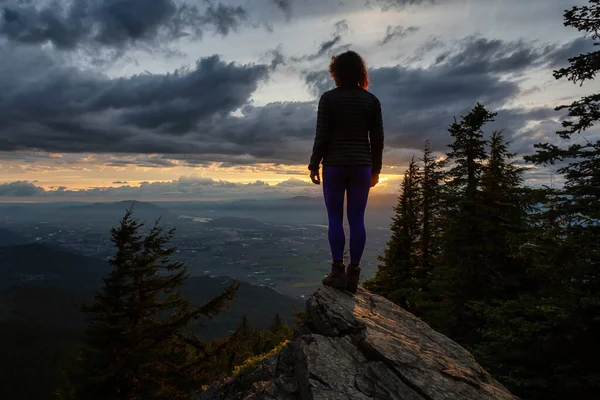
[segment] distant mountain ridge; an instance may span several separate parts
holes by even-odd
[[[0,247],[17,245],[29,243],[28,239],[21,235],[8,229],[2,228],[0,226]]]
[[[12,321],[24,324],[35,324],[39,326],[56,329],[83,329],[86,325],[85,315],[78,310],[77,302],[88,303],[92,301],[96,289],[88,288],[84,290],[74,287],[70,289],[46,285],[38,285],[34,283],[10,287],[0,292],[0,322]],[[267,328],[272,321],[276,313],[280,314],[283,320],[291,324],[293,318],[292,309],[300,309],[305,306],[302,301],[280,294],[274,290],[241,282],[237,297],[228,309],[219,314],[212,321],[203,320],[203,327],[193,327],[198,334],[208,337],[224,337],[237,327],[243,316],[247,317],[250,324],[254,327],[262,329]],[[199,306],[220,293],[230,279],[226,277],[190,277],[186,283],[183,290],[184,296],[190,299],[193,306]]]
[[[124,216],[126,210],[133,206],[135,214],[135,218],[150,225],[160,218],[162,222],[171,221],[176,218],[167,208],[159,206],[149,202],[128,200],[126,201],[94,203],[79,205],[73,205],[62,207],[57,210],[57,216],[65,218],[73,217],[76,218],[83,218],[87,220],[103,221],[106,220],[117,221]]]
[[[66,211],[81,211],[85,212],[94,211],[123,211],[133,206],[136,212],[145,211],[154,211],[169,212],[166,208],[161,207],[149,202],[138,201],[134,200],[123,200],[125,201],[111,202],[97,202],[88,204],[72,205],[60,208],[59,210]]]
[[[63,308],[62,312],[73,315],[78,321],[78,311],[74,305],[74,300],[87,300],[92,298],[95,291],[99,290],[102,284],[102,278],[107,277],[111,269],[107,261],[77,254],[36,243],[13,246],[0,247],[0,311],[18,306],[18,315],[37,315],[37,319],[50,318],[44,325],[57,325],[52,322],[54,313],[59,312],[55,304],[72,304],[73,308]],[[213,336],[223,336],[240,322],[243,315],[247,316],[250,323],[262,328],[267,327],[277,312],[284,320],[292,321],[292,307],[299,309],[303,307],[302,301],[280,294],[272,289],[241,282],[238,296],[229,310],[218,316],[204,328],[198,331]],[[184,287],[184,294],[197,306],[219,294],[230,278],[226,277],[213,278],[201,276],[188,278]],[[29,319],[25,318],[21,321],[27,323]],[[56,301],[47,299],[54,296]]]
[[[30,243],[20,245],[0,247],[0,288],[5,288],[29,282],[45,285],[52,285],[64,288],[85,288],[96,287],[102,283],[101,278],[107,275],[111,268],[106,261],[61,250],[36,243]]]

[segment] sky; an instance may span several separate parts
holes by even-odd
[[[319,195],[322,189],[309,181],[307,166],[312,148],[319,95],[335,86],[327,71],[331,56],[352,49],[365,58],[371,79],[370,91],[380,99],[384,117],[385,147],[381,182],[373,192],[397,193],[402,174],[412,156],[420,157],[426,139],[441,156],[450,142],[448,126],[480,102],[499,115],[485,131],[501,130],[519,159],[534,152],[535,142],[561,143],[555,134],[564,115],[553,108],[599,90],[595,81],[581,86],[554,78],[551,71],[568,65],[568,58],[593,50],[592,39],[563,24],[563,10],[588,3],[582,0],[265,0],[2,0],[0,10],[0,201],[98,200],[103,199],[201,200]],[[533,185],[550,184],[551,168],[528,169],[527,182]]]

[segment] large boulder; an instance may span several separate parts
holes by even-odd
[[[517,399],[483,369],[466,350],[445,336],[435,331],[422,321],[386,299],[359,288],[359,292],[355,295],[322,286],[307,300],[306,319],[293,338],[281,351],[244,370],[228,383],[214,384],[197,396],[194,400],[233,399],[314,399],[332,400],[365,399],[427,400]]]

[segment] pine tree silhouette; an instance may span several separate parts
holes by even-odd
[[[409,310],[413,307],[411,300],[414,287],[414,276],[418,263],[417,255],[418,251],[418,239],[421,231],[420,216],[420,205],[421,201],[419,167],[413,157],[404,177],[398,202],[394,209],[395,213],[391,226],[392,235],[383,256],[379,257],[381,264],[373,278],[364,282],[363,286],[367,289],[382,295]]]
[[[205,372],[210,370],[210,361],[221,348],[209,349],[208,345],[194,335],[188,326],[193,323],[198,323],[201,317],[212,318],[234,299],[239,284],[235,281],[226,287],[222,293],[198,308],[191,307],[188,299],[182,296],[182,286],[188,277],[187,266],[180,262],[173,262],[169,258],[177,249],[167,246],[175,230],[164,231],[158,220],[145,237],[139,232],[144,224],[133,219],[133,207],[127,210],[118,227],[111,229],[111,240],[117,251],[109,262],[113,269],[105,281],[104,286],[96,295],[94,304],[82,306],[90,321],[77,367],[73,374],[73,395],[78,399],[187,399],[204,384]]]
[[[567,110],[567,117],[562,123],[563,129],[557,132],[562,144],[540,143],[535,145],[537,153],[524,158],[538,165],[556,165],[558,174],[564,178],[564,186],[552,192],[552,199],[542,216],[549,231],[539,234],[534,240],[537,246],[534,260],[536,276],[543,276],[543,285],[534,302],[535,310],[544,310],[536,316],[540,322],[530,334],[545,338],[538,346],[548,351],[544,360],[537,360],[546,372],[543,382],[546,398],[589,398],[600,391],[600,367],[597,362],[600,352],[598,346],[592,345],[600,335],[600,260],[600,139],[595,138],[590,140],[584,136],[585,131],[592,129],[600,119],[600,93],[593,93],[569,104],[557,107],[556,111]],[[599,45],[600,31],[600,0],[590,0],[589,5],[572,7],[564,12],[564,25],[590,35],[595,45]],[[600,70],[600,51],[593,51],[570,58],[569,66],[554,71],[554,77],[581,85],[594,79]],[[560,342],[560,351],[554,348]]]

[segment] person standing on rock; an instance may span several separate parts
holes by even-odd
[[[322,284],[356,293],[360,275],[360,263],[366,243],[366,231],[364,221],[364,216],[370,189],[378,183],[382,162],[384,139],[381,105],[377,97],[368,91],[369,79],[364,60],[356,52],[348,51],[332,58],[329,71],[335,83],[336,88],[323,93],[318,104],[316,131],[312,154],[308,167],[312,182],[318,185],[322,182],[319,170],[322,161],[323,194],[328,215],[328,238],[333,260],[330,271],[323,279]],[[343,223],[344,199],[347,193],[347,216],[350,229],[350,263],[346,269],[344,262],[345,237]]]

